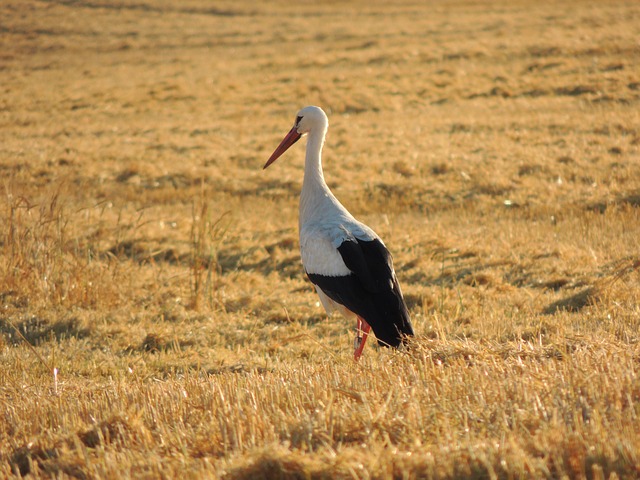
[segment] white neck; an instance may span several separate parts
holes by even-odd
[[[322,210],[319,206],[328,200],[332,203],[335,198],[329,189],[325,181],[323,173],[321,155],[326,133],[326,127],[311,130],[308,135],[307,141],[305,161],[304,179],[300,199],[299,216],[300,226]]]
[[[303,191],[310,189],[328,189],[324,179],[321,156],[325,138],[326,130],[317,129],[309,132],[307,140],[303,186]]]

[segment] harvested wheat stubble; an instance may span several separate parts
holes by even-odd
[[[118,0],[54,2],[8,0],[1,4],[0,71],[0,364],[0,477],[67,478],[637,478],[640,474],[639,302],[640,94],[637,2],[542,1],[290,3]],[[302,177],[302,151],[281,160],[276,171],[260,169],[295,111],[308,104],[321,105],[331,122],[324,155],[326,181],[347,208],[379,233],[391,251],[417,334],[413,348],[399,354],[371,347],[356,366],[351,359],[352,328],[340,318],[325,318],[301,267],[297,239],[297,206]]]

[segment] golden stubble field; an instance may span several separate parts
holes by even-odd
[[[68,1],[9,0],[0,4],[0,475],[67,478],[638,478],[640,472],[640,5],[633,1],[342,2]],[[327,182],[353,213],[376,229],[391,249],[417,332],[413,348],[404,354],[368,346],[360,363],[352,362],[353,325],[325,316],[300,266],[297,236],[297,201],[302,179],[303,141],[265,172],[261,166],[293,122],[297,109],[313,103],[326,109],[331,123],[324,157]]]

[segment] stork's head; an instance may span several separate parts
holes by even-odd
[[[311,132],[319,131],[324,136],[328,127],[328,119],[322,108],[315,106],[307,106],[297,113],[295,122],[293,127],[281,142],[266,163],[263,168],[267,168],[271,164],[304,135]]]

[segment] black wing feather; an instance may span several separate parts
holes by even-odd
[[[380,344],[397,347],[402,343],[404,337],[414,335],[407,308],[394,272],[391,255],[379,239],[368,241],[345,241],[337,248],[347,268],[353,272],[348,276],[334,277],[315,274],[307,272],[308,278],[330,298],[365,319],[371,326]]]

